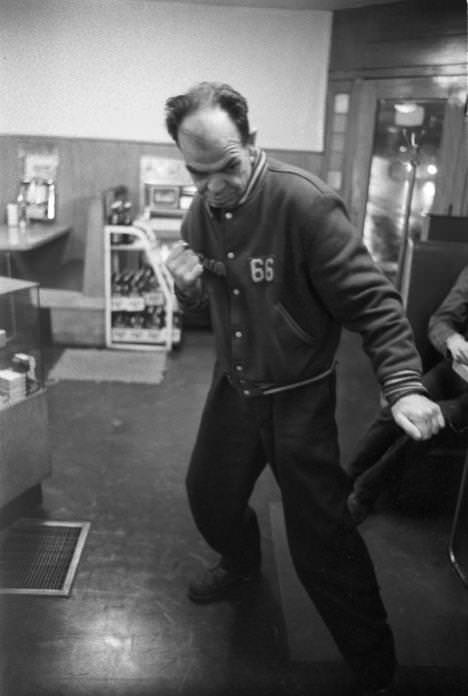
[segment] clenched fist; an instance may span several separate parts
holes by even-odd
[[[189,292],[198,288],[199,284],[199,280],[203,272],[203,267],[197,254],[187,246],[185,242],[175,244],[166,260],[166,266],[173,277],[176,285],[182,292]]]
[[[390,408],[395,421],[409,436],[415,440],[427,440],[440,431],[446,424],[439,405],[423,395],[417,394],[411,394],[402,397]]]

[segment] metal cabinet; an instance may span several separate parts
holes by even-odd
[[[47,393],[44,385],[43,360],[40,338],[40,322],[39,285],[35,283],[0,276],[0,508],[43,481],[51,472],[51,466],[48,436],[48,420]]]

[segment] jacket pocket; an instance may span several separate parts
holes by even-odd
[[[316,340],[299,325],[280,302],[277,302],[276,308],[279,314],[286,323],[289,328],[293,333],[298,338],[309,345],[314,346],[316,345]]]

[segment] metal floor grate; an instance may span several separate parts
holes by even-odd
[[[72,584],[90,526],[88,522],[60,522],[33,519],[22,520],[4,531],[0,536],[0,594],[23,594],[69,596]]]

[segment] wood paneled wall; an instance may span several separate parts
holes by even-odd
[[[39,151],[45,148],[56,148],[59,158],[57,181],[58,211],[58,222],[71,224],[73,229],[65,259],[84,259],[88,211],[90,202],[110,187],[122,184],[128,187],[135,211],[139,212],[139,178],[140,158],[144,155],[167,157],[178,157],[178,150],[174,145],[83,139],[19,136],[0,136],[0,208],[3,220],[6,203],[15,200],[19,181],[22,176],[22,160],[20,156],[22,151]],[[315,173],[320,171],[322,163],[321,153],[285,151],[267,151],[273,156]]]
[[[333,18],[332,41],[330,56],[330,78],[341,79],[354,75],[361,77],[379,77],[403,75],[421,76],[427,74],[466,74],[466,5],[465,0],[408,0],[401,2],[334,12]]]

